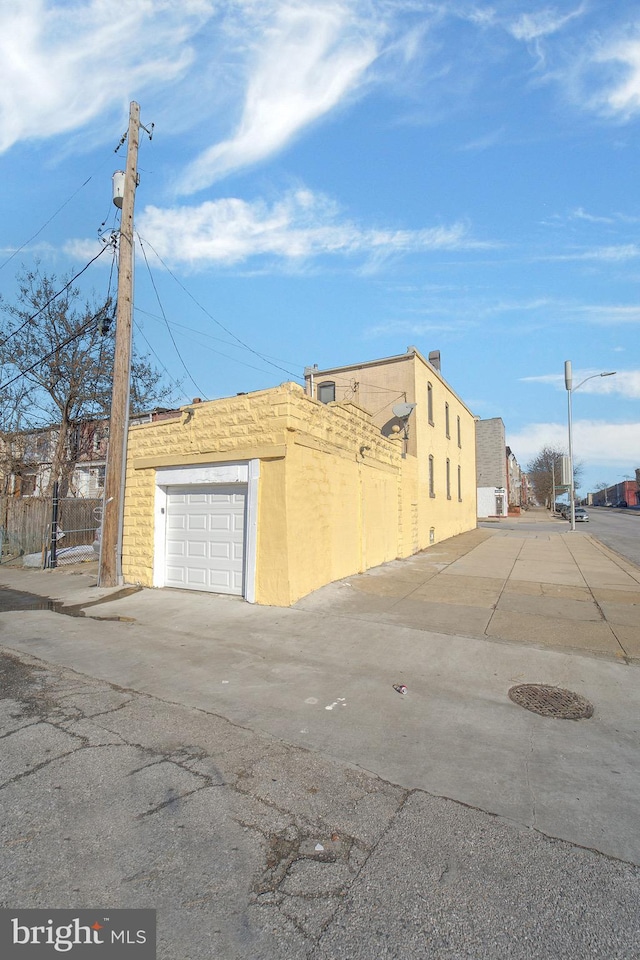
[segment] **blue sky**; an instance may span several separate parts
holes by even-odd
[[[510,444],[523,467],[543,444],[567,445],[563,361],[572,359],[575,384],[599,371],[618,370],[616,377],[591,379],[573,395],[575,457],[585,463],[583,493],[599,482],[614,483],[640,466],[640,302],[638,151],[640,144],[640,10],[633,0],[442,2],[387,0],[213,2],[209,0],[20,0],[0,12],[0,167],[4,189],[0,237],[0,292],[11,301],[17,271],[39,260],[43,270],[61,275],[78,271],[99,249],[98,233],[115,225],[110,176],[126,159],[113,151],[126,129],[130,100],[140,102],[142,123],[155,124],[153,140],[141,142],[135,224],[147,257],[137,250],[135,339],[171,377],[184,380],[175,400],[220,397],[302,377],[304,365],[334,366],[401,353],[410,345],[442,352],[442,374],[478,417],[502,416]],[[109,253],[82,276],[83,291],[104,295],[109,280]]]

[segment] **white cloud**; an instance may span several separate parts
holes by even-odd
[[[621,262],[636,259],[640,256],[640,247],[636,244],[623,244],[595,248],[578,252],[563,254],[541,256],[536,258],[540,260],[555,261],[588,261]]]
[[[366,339],[373,339],[383,337],[406,335],[411,336],[420,336],[435,333],[466,333],[478,326],[478,322],[455,320],[431,320],[427,318],[423,320],[391,320],[385,323],[379,324],[365,330],[363,334]]]
[[[615,376],[600,377],[601,370],[573,370],[573,386],[575,387],[587,380],[580,388],[582,393],[617,395],[630,399],[640,399],[640,370],[617,371]],[[535,382],[553,385],[557,389],[565,390],[564,374],[548,374],[521,378],[521,382]]]
[[[563,29],[566,24],[584,13],[585,5],[581,5],[567,14],[560,14],[556,9],[547,7],[533,12],[522,14],[508,26],[508,30],[515,39],[531,42],[543,37],[551,35]]]
[[[577,207],[570,215],[571,219],[583,220],[588,222],[597,223],[611,224],[615,222],[615,218],[590,214],[581,207]]]
[[[304,127],[333,109],[345,96],[362,82],[365,72],[379,54],[380,21],[361,17],[355,4],[333,2],[323,3],[307,2],[281,6],[263,32],[262,41],[252,64],[242,114],[235,134],[229,139],[209,148],[187,168],[180,186],[180,193],[190,193],[207,186],[230,172],[261,160],[283,147]]]
[[[462,151],[477,152],[489,149],[500,144],[504,138],[505,130],[504,126],[466,143],[459,148]]]
[[[302,188],[291,192],[270,205],[261,200],[251,203],[238,198],[228,198],[203,203],[198,206],[180,206],[164,209],[153,206],[146,207],[138,218],[138,230],[143,239],[147,238],[163,259],[196,265],[240,263],[253,256],[268,255],[294,261],[329,254],[352,255],[357,254],[378,258],[393,254],[434,250],[470,249],[483,245],[471,238],[465,225],[459,223],[419,230],[394,230],[362,227],[352,221],[341,219],[337,206],[326,197]]]
[[[148,86],[163,86],[185,72],[194,57],[189,42],[202,23],[211,14],[212,0],[126,0],[115,5],[107,0],[89,0],[83,3],[57,3],[52,0],[21,0],[15,4],[3,3],[0,39],[0,153],[19,141],[30,138],[45,138],[80,128],[110,108],[124,106],[136,91],[140,92]]]
[[[582,314],[583,318],[589,322],[600,325],[611,325],[633,323],[633,324],[640,323],[640,306],[636,305],[587,305],[580,307],[578,312]]]
[[[616,75],[623,74],[622,78],[616,80],[594,98],[593,104],[626,120],[640,111],[640,39],[636,38],[620,40],[607,45],[598,51],[593,60],[594,65],[608,65],[613,68]]]
[[[611,423],[586,419],[573,421],[573,446],[575,459],[586,464],[619,465],[628,465],[632,452],[640,449],[640,421],[627,423]],[[566,450],[568,440],[566,423],[532,423],[515,432],[508,431],[507,442],[516,455],[520,464],[525,465],[533,459],[545,445]]]

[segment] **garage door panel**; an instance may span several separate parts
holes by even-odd
[[[171,558],[183,558],[186,554],[186,543],[181,540],[177,541],[172,539],[167,541],[167,556]]]
[[[195,559],[205,559],[208,555],[208,544],[204,541],[189,541],[187,544],[187,551],[186,553],[187,557]]]
[[[235,546],[227,543],[210,543],[208,546],[208,555],[211,560],[227,560],[231,559],[233,549],[233,560],[242,559],[243,554],[241,549],[239,556],[235,551]]]
[[[232,527],[232,519],[228,514],[223,515],[209,514],[209,529],[212,531],[229,531]]]
[[[207,586],[207,571],[205,568],[197,567],[192,567],[187,570],[186,584],[190,587],[197,588],[199,589]]]
[[[169,488],[167,492],[167,523],[165,585],[170,586],[242,595],[244,582],[244,544],[246,488],[236,489],[211,485],[205,488]]]
[[[208,521],[208,514],[204,513],[194,514],[196,515],[191,514],[186,517],[186,526],[188,530],[202,531],[207,529]]]
[[[233,556],[234,561],[242,561],[243,557],[243,549],[241,544],[236,544],[232,544]]]
[[[232,592],[233,583],[231,575],[222,571],[209,571],[209,587],[219,592]]]
[[[167,579],[171,579],[172,585],[179,586],[184,585],[186,569],[182,566],[175,566],[167,564],[166,569],[166,573]]]

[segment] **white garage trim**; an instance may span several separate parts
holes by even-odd
[[[154,553],[153,586],[165,587],[166,574],[167,490],[169,486],[239,484],[246,488],[246,520],[244,550],[244,598],[249,602],[255,602],[257,534],[258,485],[261,461],[255,460],[193,466],[160,468],[156,470],[155,516],[154,523]]]

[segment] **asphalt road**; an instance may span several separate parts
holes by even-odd
[[[622,510],[600,507],[588,507],[589,523],[576,523],[576,529],[588,528],[588,532],[599,539],[604,544],[634,563],[640,566],[640,511],[628,510]]]
[[[637,957],[640,868],[421,790],[408,790],[360,770],[234,724],[221,717],[114,686],[32,658],[0,655],[0,736],[3,742],[0,786],[3,814],[0,824],[0,902],[3,907],[144,907],[157,909],[159,960],[505,960],[632,960]]]

